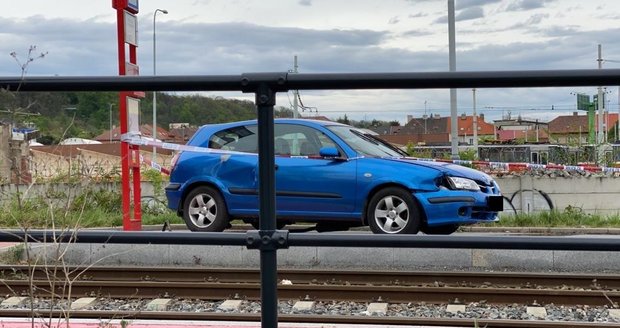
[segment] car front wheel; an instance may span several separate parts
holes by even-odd
[[[420,225],[420,211],[411,193],[403,189],[394,187],[390,187],[379,191],[370,200],[367,211],[367,218],[369,226],[374,233],[403,234],[414,234],[418,233]]]
[[[216,189],[208,186],[201,186],[194,189],[189,193],[184,202],[183,213],[183,218],[187,226],[191,231],[212,232],[221,232],[228,226],[228,216],[226,206],[222,197]]]

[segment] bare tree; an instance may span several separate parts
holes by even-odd
[[[22,85],[21,82],[15,90],[1,90],[8,93],[14,101],[3,111],[10,115],[9,130],[7,134],[8,138],[8,148],[4,156],[10,163],[9,182],[16,181],[16,195],[19,208],[21,208],[22,202],[22,197],[20,188],[20,184],[29,179],[25,179],[26,168],[26,164],[23,159],[24,147],[22,142],[12,142],[12,134],[13,128],[18,120],[17,117],[21,115],[38,115],[38,113],[30,113],[29,110],[36,102],[32,101],[28,101],[26,105],[22,106],[17,100],[17,95]],[[27,55],[25,59],[21,59],[15,51],[11,52],[10,56],[14,58],[20,69],[20,79],[23,81],[31,64],[37,60],[46,57],[49,52],[42,52],[38,53],[36,45],[30,45]]]

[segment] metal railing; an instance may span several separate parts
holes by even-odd
[[[254,94],[258,113],[260,230],[241,233],[110,232],[96,231],[22,231],[10,230],[0,231],[0,241],[18,242],[28,240],[42,242],[50,241],[84,243],[163,244],[221,245],[242,245],[260,251],[261,289],[261,327],[277,327],[278,317],[277,278],[277,250],[292,246],[343,247],[457,248],[616,251],[620,251],[620,239],[598,238],[524,237],[370,235],[364,234],[290,234],[285,230],[276,230],[275,210],[274,131],[274,109],[277,93],[293,90],[362,89],[395,89],[549,87],[614,85],[620,84],[620,69],[608,70],[571,70],[403,73],[304,74],[272,73],[255,73],[235,75],[201,76],[166,76],[142,77],[138,76],[104,77],[0,77],[0,88],[24,91],[120,91],[133,90],[156,91],[239,91]]]

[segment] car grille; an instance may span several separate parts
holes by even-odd
[[[493,195],[499,194],[499,190],[498,190],[497,186],[493,185],[489,185],[485,184],[480,181],[476,181],[482,193]]]

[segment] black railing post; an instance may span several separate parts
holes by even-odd
[[[275,328],[278,324],[277,272],[277,248],[271,246],[271,236],[275,231],[276,227],[275,192],[274,123],[275,92],[265,83],[260,83],[256,91],[256,100],[258,124],[258,147],[259,197],[259,233],[264,243],[260,249],[261,291],[261,328]]]

